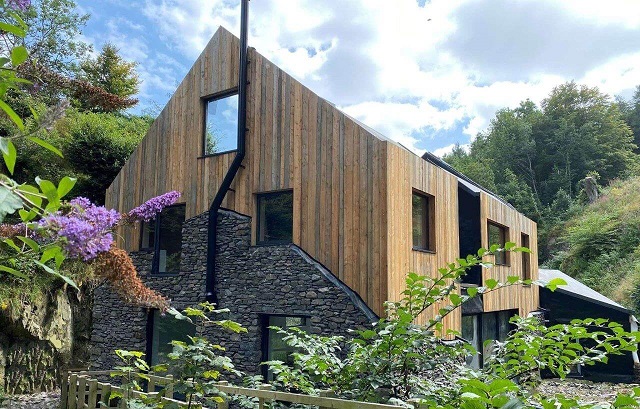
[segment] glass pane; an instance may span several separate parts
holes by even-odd
[[[491,223],[488,223],[488,241],[489,247],[497,243],[500,247],[504,247],[505,243],[505,228]],[[495,264],[506,264],[506,252],[497,252],[495,255]]]
[[[188,336],[195,336],[195,326],[187,321],[177,320],[169,315],[161,315],[157,310],[154,311],[153,324],[152,344],[151,349],[151,364],[154,365],[166,360],[166,355],[171,352],[173,347],[170,343],[172,340],[188,342],[189,340]]]
[[[428,226],[428,208],[427,197],[413,193],[412,198],[412,223],[413,243],[413,247],[423,249],[429,249],[429,245],[428,241],[429,237]]]
[[[182,239],[182,227],[185,217],[185,206],[173,206],[164,210],[160,216],[159,248],[158,273],[168,273],[179,272],[180,268]]]
[[[141,239],[141,249],[153,249],[155,244],[155,220],[148,222],[142,222],[141,225],[142,236]]]
[[[206,121],[204,151],[205,155],[235,150],[237,149],[238,94],[222,98],[208,101],[206,108]]]
[[[522,261],[522,268],[523,270],[522,277],[526,280],[531,278],[530,265],[530,260],[531,254],[529,253],[523,252],[521,253]],[[529,239],[529,235],[522,233],[521,236],[521,246],[524,247],[529,248],[530,244]]]
[[[485,313],[482,317],[482,345],[483,363],[489,358],[493,351],[493,343],[484,343],[488,340],[498,340],[497,325],[497,314],[493,313]]]
[[[259,197],[258,202],[259,210],[258,244],[273,243],[288,243],[292,242],[293,219],[293,192],[285,192],[284,193],[270,194]]]
[[[286,317],[286,326],[289,327],[300,327],[304,325],[304,321],[305,321],[303,317]]]
[[[509,321],[512,315],[516,315],[510,311],[500,311],[498,314],[498,329],[497,340],[501,341],[505,341],[509,333],[510,329],[510,325]]]
[[[480,348],[478,333],[478,315],[462,315],[462,329],[461,334],[462,338],[466,340],[479,352]],[[472,356],[468,356],[466,364],[473,368],[479,369],[479,357],[477,353]]]

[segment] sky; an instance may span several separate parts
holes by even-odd
[[[257,0],[251,0],[249,44],[315,92],[373,128],[420,154],[427,150],[442,156],[456,144],[467,145],[482,131],[486,130],[497,109],[516,106],[527,98],[539,103],[554,87],[571,80],[598,88],[611,95],[629,98],[640,81],[640,0]],[[82,36],[98,50],[106,42],[115,43],[123,57],[139,63],[137,70],[142,80],[137,111],[158,114],[215,31],[222,25],[239,36],[240,0],[78,0],[79,10],[92,14]]]

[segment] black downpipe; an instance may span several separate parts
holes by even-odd
[[[217,215],[223,200],[241,165],[245,155],[245,139],[247,130],[246,125],[246,115],[247,73],[248,59],[247,55],[248,49],[247,43],[248,21],[248,12],[249,0],[241,0],[241,24],[240,47],[239,81],[238,88],[238,112],[237,153],[213,201],[209,210],[207,257],[206,294],[206,300],[213,303],[217,303],[217,297],[215,293],[215,275],[217,228]]]

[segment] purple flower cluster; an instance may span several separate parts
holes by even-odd
[[[63,248],[68,257],[81,259],[87,261],[94,259],[99,253],[109,251],[113,241],[112,229],[120,221],[120,214],[114,210],[109,210],[102,206],[96,206],[84,197],[71,200],[71,209],[66,213],[47,216],[40,220],[39,226],[47,235],[62,239],[64,243]]]
[[[31,0],[7,0],[7,2],[6,3],[8,7],[13,9],[16,10],[24,11],[29,8],[31,4]]]
[[[143,221],[148,222],[154,219],[164,208],[177,202],[181,195],[180,192],[175,191],[171,191],[161,195],[150,199],[141,205],[131,210],[127,215],[128,218],[133,221]]]

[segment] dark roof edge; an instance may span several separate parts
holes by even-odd
[[[615,305],[598,300],[584,295],[569,291],[560,287],[558,287],[555,291],[578,299],[589,302],[608,308],[613,309],[618,311],[629,315],[633,315],[633,311],[624,307]]]
[[[345,293],[354,305],[368,318],[371,323],[375,323],[379,320],[379,316],[369,307],[359,295],[337,277],[323,265],[312,257],[302,249],[295,244],[291,244],[290,247],[304,259],[322,273],[324,277]]]

